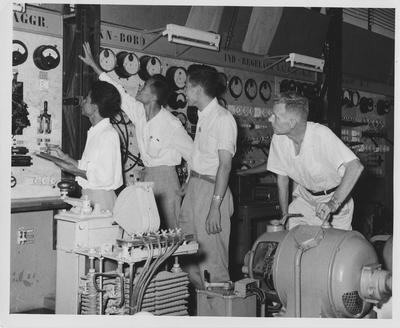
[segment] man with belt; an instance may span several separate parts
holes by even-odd
[[[123,183],[120,147],[120,143],[118,134],[111,124],[109,119],[120,112],[120,107],[121,99],[117,89],[108,83],[97,81],[92,86],[91,90],[82,103],[82,114],[88,117],[91,123],[92,127],[88,130],[86,144],[81,159],[78,161],[63,153],[58,146],[54,147],[50,146],[49,149],[55,151],[64,162],[54,162],[64,170],[72,174],[76,175],[76,181],[82,188],[82,195],[87,195],[92,202],[99,204],[101,209],[112,211],[116,197],[114,190],[118,189]]]
[[[135,131],[141,158],[145,166],[143,181],[154,181],[153,189],[161,220],[162,228],[176,228],[181,203],[180,186],[175,166],[180,164],[182,157],[189,162],[194,143],[182,125],[180,120],[163,107],[167,101],[170,91],[167,81],[162,75],[156,75],[149,78],[142,89],[138,91],[136,98],[129,95],[121,85],[101,70],[93,58],[89,44],[87,42],[83,45],[85,57],[80,56],[81,60],[92,68],[99,75],[99,79],[115,86],[121,95],[121,108],[127,115],[135,126]]]
[[[231,169],[231,162],[236,150],[237,126],[232,114],[218,104],[217,97],[225,88],[219,80],[219,75],[214,68],[203,65],[191,65],[188,70],[188,79],[186,83],[186,95],[189,105],[198,107],[198,120],[191,161],[190,177],[185,190],[185,194],[179,218],[179,225],[186,234],[194,234],[199,244],[199,258],[196,263],[188,268],[191,281],[196,288],[204,290],[204,273],[208,271],[211,282],[224,281],[229,280],[228,263],[228,253],[230,230],[230,218],[233,213],[233,205],[232,194],[228,187],[228,182]]]
[[[279,201],[283,215],[282,220],[292,213],[300,213],[304,216],[290,218],[288,224],[290,229],[299,224],[319,225],[332,214],[331,223],[334,228],[350,230],[354,207],[350,193],[363,170],[363,166],[355,155],[330,129],[317,123],[307,121],[308,113],[308,102],[306,98],[298,96],[294,93],[282,93],[274,100],[274,104],[270,118],[274,133],[271,143],[266,169],[277,174],[277,180],[279,195]],[[289,192],[289,177],[294,181],[293,196],[292,202],[288,206]],[[255,173],[261,168],[253,168],[248,173]]]

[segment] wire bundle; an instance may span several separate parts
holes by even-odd
[[[157,236],[157,241],[158,245],[159,253],[156,259],[151,262],[153,255],[153,248],[151,239],[146,240],[146,237],[143,237],[146,247],[151,250],[144,266],[132,290],[131,305],[131,315],[141,310],[144,294],[152,278],[157,270],[178,248],[182,244],[183,240],[177,241],[173,238],[170,243],[168,238],[165,234],[165,241],[163,242],[161,240],[161,236]],[[164,245],[162,248],[162,242]]]

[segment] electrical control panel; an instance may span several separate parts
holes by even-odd
[[[13,32],[13,76],[9,76],[12,83],[12,143],[11,154],[12,158],[11,177],[11,198],[16,199],[59,196],[59,191],[55,184],[61,180],[61,171],[55,164],[35,156],[35,152],[45,151],[48,144],[54,144],[61,145],[62,101],[62,67],[61,63],[62,49],[62,16],[58,13],[40,8],[26,6],[26,13],[14,13]]]
[[[388,132],[391,128],[391,117],[393,117],[394,101],[392,97],[359,90],[349,89],[343,89],[342,104],[341,138],[357,155],[360,159],[368,173],[378,177],[385,177],[386,173],[385,170],[388,153],[393,151],[393,139]]]

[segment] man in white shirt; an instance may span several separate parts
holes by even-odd
[[[92,86],[91,90],[82,103],[82,114],[88,117],[91,123],[92,127],[88,130],[86,143],[81,160],[77,161],[61,151],[59,147],[50,147],[50,150],[56,151],[59,157],[66,163],[56,162],[62,169],[72,174],[76,175],[76,180],[82,188],[82,195],[88,195],[88,198],[94,203],[98,203],[101,209],[112,211],[116,197],[114,190],[120,187],[123,184],[119,135],[112,126],[109,119],[117,114],[120,110],[121,99],[117,89],[108,83],[97,81]]]
[[[193,147],[193,141],[182,125],[180,120],[163,107],[167,101],[170,91],[167,81],[162,75],[154,75],[146,81],[143,88],[137,92],[136,98],[129,95],[121,85],[104,73],[94,60],[88,42],[83,45],[85,57],[79,56],[83,62],[91,67],[99,75],[99,79],[115,86],[121,95],[121,108],[127,115],[135,126],[136,136],[141,157],[145,166],[144,175],[144,181],[154,181],[153,189],[161,219],[161,225],[165,228],[174,228],[178,225],[177,221],[181,202],[180,186],[175,166],[180,164],[182,157],[190,163],[190,157]]]
[[[274,133],[271,143],[267,166],[259,167],[245,171],[245,174],[261,172],[266,169],[277,174],[277,180],[279,195],[279,201],[282,213],[282,221],[286,221],[289,213],[301,213],[304,217],[294,217],[289,219],[288,225],[290,229],[299,224],[321,225],[324,220],[331,219],[332,226],[339,229],[350,230],[354,207],[353,200],[349,195],[363,170],[363,166],[353,152],[326,126],[307,121],[308,113],[308,102],[306,98],[298,96],[294,93],[284,93],[275,98],[272,113],[269,119],[272,125]],[[294,181],[293,200],[290,205],[288,204],[289,194],[289,178]]]
[[[179,219],[179,225],[186,234],[194,234],[199,244],[199,258],[196,264],[186,268],[189,272],[191,281],[196,288],[205,289],[205,279],[204,274],[207,270],[211,282],[224,281],[229,281],[228,262],[228,256],[230,229],[230,218],[233,213],[233,204],[232,195],[228,185],[232,159],[236,151],[237,126],[232,114],[218,104],[217,97],[224,87],[219,80],[217,71],[211,67],[203,65],[192,65],[188,70],[188,79],[186,83],[186,94],[189,104],[198,108],[198,120],[196,133],[194,141],[194,151],[192,152],[190,177],[187,185]]]

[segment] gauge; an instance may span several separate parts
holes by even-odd
[[[173,109],[185,108],[187,104],[187,100],[185,94],[181,92],[172,92],[168,99],[168,105]]]
[[[173,111],[172,114],[176,116],[181,122],[183,126],[186,126],[187,120],[188,120],[185,114],[181,112]]]
[[[343,89],[342,92],[342,105],[345,105],[346,107],[350,107],[351,103],[351,91],[347,89]]]
[[[237,98],[239,98],[242,93],[243,89],[243,85],[241,79],[237,76],[233,76],[230,80],[228,85],[230,93],[231,93],[232,97]]]
[[[185,85],[187,77],[187,71],[182,67],[171,67],[167,70],[166,77],[166,78],[173,90],[181,89],[185,87]]]
[[[11,188],[14,188],[16,186],[17,182],[16,178],[13,176],[11,176]]]
[[[220,93],[223,94],[225,93],[227,88],[228,88],[228,79],[225,73],[221,72],[218,73],[220,82],[221,83],[223,87],[223,91]]]
[[[353,107],[357,107],[359,105],[360,99],[360,95],[358,91],[353,91],[351,97],[351,102]]]
[[[245,83],[245,91],[246,97],[250,100],[252,100],[256,98],[258,90],[256,81],[253,79],[248,79]]]
[[[111,49],[109,49],[105,48],[101,50],[99,56],[99,64],[103,71],[104,70],[105,72],[109,72],[111,71],[115,68],[117,61],[117,59],[114,53]]]
[[[367,113],[368,111],[368,99],[365,97],[361,97],[360,102],[360,111],[363,113]]]
[[[140,58],[140,69],[138,73],[139,77],[143,80],[145,81],[151,77],[152,76],[157,74],[161,74],[162,69],[162,65],[160,59],[156,57],[145,55]]]
[[[272,95],[272,91],[270,83],[267,81],[262,81],[259,88],[259,93],[262,100],[266,102],[270,99]]]
[[[35,64],[39,69],[44,70],[50,70],[55,68],[59,65],[60,61],[60,54],[57,49],[56,46],[46,45],[42,45],[35,49],[33,56],[33,59]]]
[[[218,102],[220,105],[221,106],[225,108],[225,109],[227,108],[227,104],[226,100],[222,97],[218,97]]]
[[[372,98],[368,98],[368,103],[367,101],[368,107],[368,112],[369,112],[373,111],[374,107],[374,102]]]
[[[288,90],[292,92],[295,91],[296,91],[297,85],[295,81],[294,80],[290,80],[288,86]]]
[[[289,90],[289,80],[285,79],[281,81],[280,84],[280,91],[281,93],[286,92]]]
[[[13,59],[12,65],[15,66],[19,65],[25,62],[27,58],[28,54],[28,50],[25,44],[21,41],[17,40],[13,40],[13,51],[12,56],[13,54],[12,61]]]
[[[119,77],[126,78],[128,78],[133,75],[138,73],[139,67],[139,60],[137,56],[133,53],[129,53],[125,51],[124,51],[117,54],[117,65],[115,69],[115,71]]]

